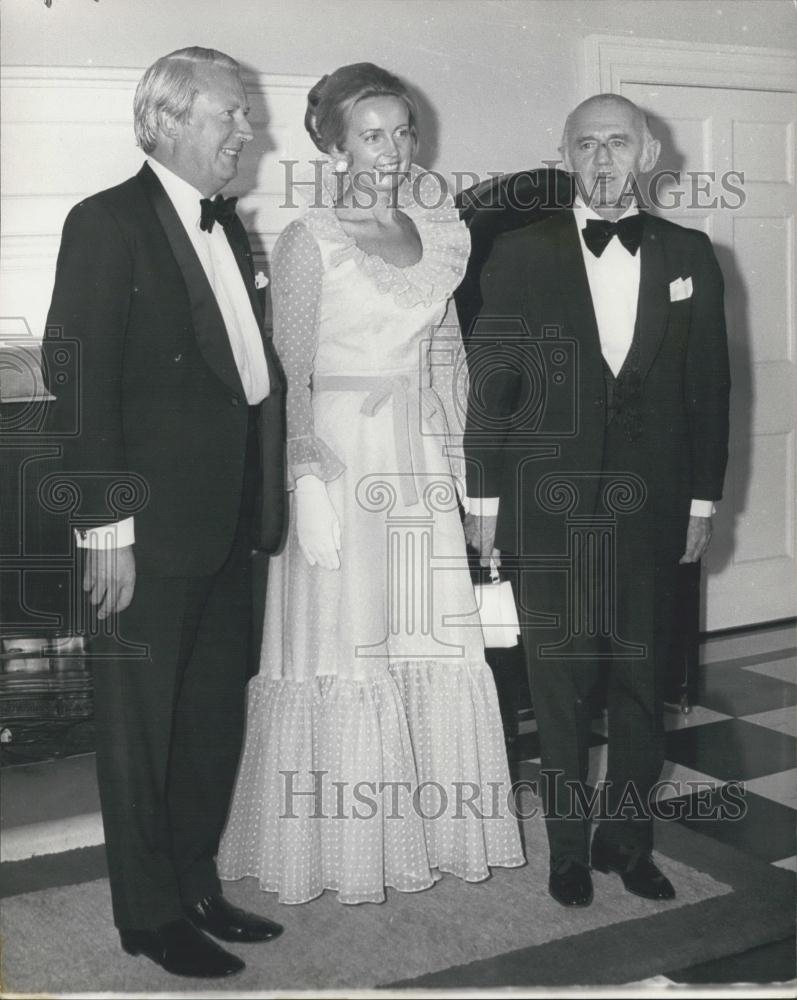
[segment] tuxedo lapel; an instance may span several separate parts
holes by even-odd
[[[640,377],[644,379],[657,353],[664,335],[669,311],[669,288],[665,263],[665,251],[662,242],[663,234],[649,215],[645,215],[645,223],[640,251],[640,280],[635,332],[639,345],[639,357]]]
[[[600,339],[580,242],[573,212],[567,211],[558,216],[560,227],[558,238],[558,273],[552,277],[561,288],[565,311],[568,318],[572,334],[578,337],[585,355],[597,354],[599,361],[601,356]]]
[[[177,263],[183,275],[191,307],[194,331],[199,348],[208,365],[227,386],[241,396],[244,392],[223,319],[215,296],[199,259],[172,203],[152,170],[145,164],[137,175],[162,226]]]

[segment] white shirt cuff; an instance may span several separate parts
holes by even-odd
[[[693,499],[691,503],[690,516],[701,517],[710,517],[717,511],[713,501],[709,500]]]
[[[498,513],[500,497],[476,498],[467,497],[467,512],[474,516],[497,516]]]
[[[101,549],[105,550],[124,547],[135,543],[134,518],[130,517],[117,522],[113,522],[99,527],[83,531],[76,529],[75,531],[77,546],[81,548]]]
[[[484,498],[474,498],[468,497],[466,501],[468,513],[477,516],[497,516],[500,498],[496,497]],[[713,502],[709,500],[693,499],[691,504],[690,515],[700,517],[712,517],[716,512],[716,508]]]

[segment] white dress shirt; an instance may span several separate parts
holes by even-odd
[[[216,223],[211,233],[200,229],[200,201],[203,196],[198,190],[154,159],[149,158],[148,162],[170,198],[198,256],[218,303],[247,400],[250,405],[258,404],[269,394],[268,374],[261,334],[238,264],[222,226]]]
[[[216,298],[226,329],[233,355],[247,401],[251,406],[260,402],[269,394],[269,378],[261,334],[237,261],[222,226],[216,223],[211,233],[200,229],[202,193],[153,158],[149,157],[148,162],[172,203],[198,257]],[[133,517],[77,534],[78,547],[113,548],[133,544],[135,540]]]
[[[577,198],[573,209],[587,275],[603,356],[615,376],[619,374],[632,343],[636,320],[640,277],[641,249],[634,254],[629,253],[617,237],[613,236],[600,257],[596,257],[585,245],[583,231],[588,219],[601,220],[600,215]],[[638,215],[637,205],[633,202],[620,218]]]
[[[588,219],[600,219],[601,216],[577,197],[573,209],[590,290],[603,356],[615,376],[620,372],[632,343],[637,314],[642,250],[633,255],[624,247],[617,236],[613,236],[599,258],[587,248],[582,231]],[[481,516],[496,516],[500,498],[491,497],[478,499],[468,497],[467,508],[470,513]],[[710,517],[714,512],[714,506],[711,500],[693,499],[690,510],[691,516]],[[637,204],[633,201],[620,218],[638,214]]]

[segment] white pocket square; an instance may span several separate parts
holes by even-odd
[[[678,301],[690,298],[693,292],[692,277],[687,277],[686,279],[680,278],[675,279],[669,284],[670,300],[672,302]]]
[[[255,276],[255,285],[256,289],[263,289],[268,285],[269,281],[264,272],[262,271],[258,271]]]

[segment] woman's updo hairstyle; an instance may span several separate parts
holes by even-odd
[[[403,82],[391,73],[371,63],[363,62],[340,67],[331,74],[323,76],[308,92],[305,127],[315,145],[321,152],[329,154],[333,148],[342,149],[348,126],[350,112],[356,103],[364,99],[373,97],[392,96],[403,100],[408,110],[409,124],[413,140],[417,144],[417,112],[414,100]]]

